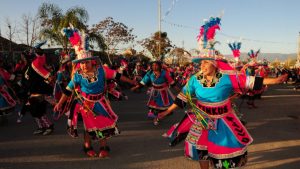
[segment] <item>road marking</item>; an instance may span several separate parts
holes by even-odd
[[[287,97],[300,97],[300,95],[270,95],[268,96],[262,96],[262,98],[274,98]]]
[[[282,91],[294,91],[294,89],[275,89],[273,90]]]

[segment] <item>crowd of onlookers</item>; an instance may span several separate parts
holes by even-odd
[[[294,90],[300,89],[300,68],[289,68],[291,69],[283,68],[274,68],[272,71],[273,74],[277,77],[281,75],[282,74],[286,74],[286,73],[288,74],[288,78],[286,82],[284,83],[287,84],[293,84],[295,85]]]

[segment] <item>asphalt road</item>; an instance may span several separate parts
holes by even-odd
[[[145,92],[139,94],[126,91],[129,97],[128,101],[113,102],[113,109],[119,116],[119,126],[121,130],[121,135],[114,137],[109,140],[109,144],[111,148],[111,157],[108,159],[90,158],[86,157],[82,150],[83,139],[82,138],[82,124],[80,127],[79,138],[75,139],[66,134],[66,119],[65,117],[55,122],[55,130],[53,134],[48,136],[33,136],[32,133],[35,128],[32,117],[28,113],[23,120],[23,124],[16,124],[16,115],[13,114],[8,117],[8,122],[0,126],[0,169],[99,169],[138,169],[142,168],[165,169],[195,169],[200,168],[198,162],[193,161],[186,159],[183,155],[183,143],[173,147],[169,147],[166,139],[160,136],[173,124],[180,120],[184,115],[182,110],[178,111],[173,115],[161,122],[159,126],[153,126],[151,122],[146,117],[147,107],[146,109],[147,96]],[[293,91],[292,86],[284,85],[278,85],[270,88],[264,95],[262,99],[256,101],[258,109],[249,109],[245,103],[241,107],[241,111],[245,113],[245,118],[248,122],[247,127],[254,140],[253,144],[249,148],[249,160],[246,168],[269,169],[273,168],[286,169],[300,169],[300,91]],[[93,147],[97,150],[99,147],[95,142]],[[240,103],[241,99],[236,102]]]

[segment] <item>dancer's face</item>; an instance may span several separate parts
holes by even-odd
[[[200,65],[201,71],[202,71],[204,76],[211,76],[215,74],[213,73],[215,73],[217,69],[212,62],[212,61],[207,60],[203,60],[202,62],[201,60],[201,67]]]
[[[83,72],[87,72],[92,71],[92,64],[91,60],[86,60],[88,61],[84,61],[80,62],[80,67]]]
[[[153,63],[152,66],[152,70],[155,71],[159,71],[160,69],[160,68],[159,64],[155,63]]]

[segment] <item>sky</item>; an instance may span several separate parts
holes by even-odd
[[[228,41],[241,40],[242,44],[241,52],[247,52],[251,49],[256,50],[260,49],[264,53],[296,53],[298,49],[298,37],[300,29],[300,13],[298,9],[300,5],[300,0],[161,0],[161,5],[162,31],[167,32],[169,38],[176,46],[188,49],[198,48],[196,38],[199,33],[199,29],[202,24],[204,19],[208,19],[211,16],[218,16],[224,11],[221,22],[221,30],[216,33],[216,39],[222,44],[216,45],[216,48],[225,54],[231,53],[227,43]],[[149,37],[158,30],[158,0],[74,0],[1,0],[0,11],[0,17],[1,35],[7,37],[8,28],[6,22],[7,17],[14,24],[19,25],[22,14],[36,14],[39,6],[44,2],[53,3],[58,5],[65,11],[70,8],[76,6],[84,7],[88,11],[89,17],[88,25],[96,24],[107,17],[113,17],[115,21],[123,23],[129,27],[134,29],[134,33],[137,37],[136,41]],[[137,47],[138,51],[142,47]]]

